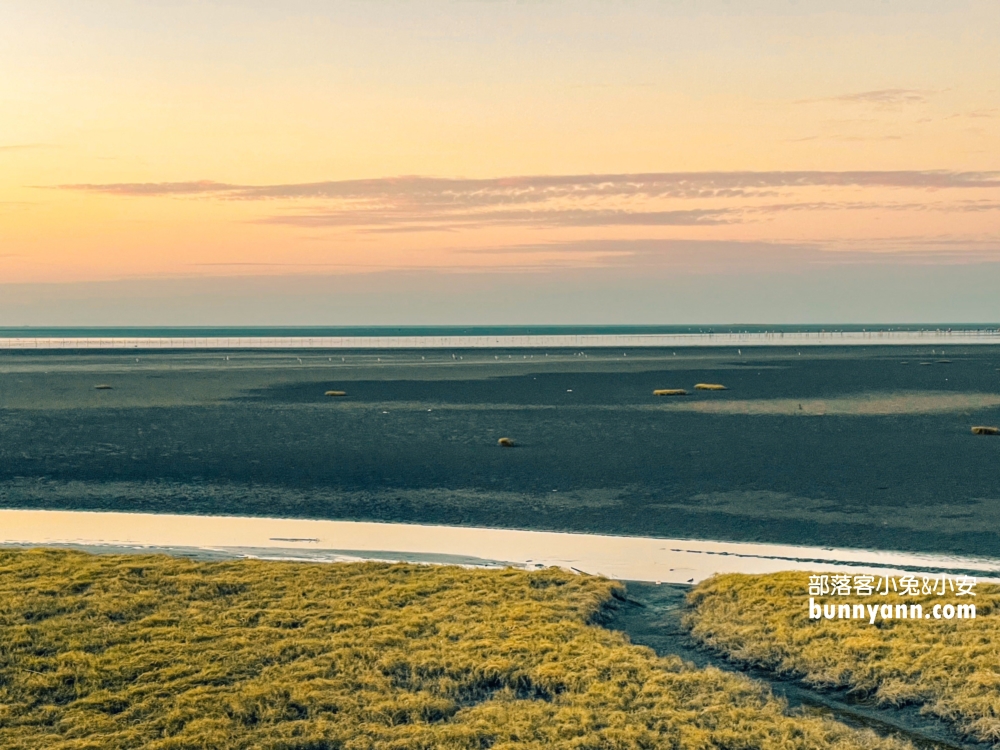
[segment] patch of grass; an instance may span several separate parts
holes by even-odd
[[[593,625],[619,590],[613,582],[551,570],[536,572],[377,564],[332,565],[254,561],[203,563],[160,556],[98,556],[66,551],[35,550],[0,552],[0,746],[6,749],[297,750],[585,748],[615,750],[654,748],[889,749],[909,747],[817,717],[792,716],[757,682],[713,669],[700,670],[628,643],[624,635]]]
[[[922,704],[926,711],[953,722],[960,731],[981,741],[1000,742],[1000,587],[977,585],[975,597],[946,595],[820,597],[822,603],[919,604],[928,612],[936,604],[975,603],[978,612],[975,619],[876,620],[875,626],[866,620],[830,619],[810,620],[808,610],[808,573],[784,573],[755,576],[734,574],[712,577],[695,588],[688,597],[692,608],[684,620],[695,639],[738,662],[802,677],[806,683],[822,687],[846,687],[864,693],[885,705]]]

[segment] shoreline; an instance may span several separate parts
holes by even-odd
[[[706,333],[542,334],[357,336],[223,336],[179,337],[156,336],[112,337],[0,337],[0,350],[145,350],[330,349],[334,350],[457,349],[618,348],[661,348],[835,346],[1000,345],[1000,330],[984,329],[961,329],[957,330],[829,331],[794,332],[772,331]]]
[[[495,567],[507,565],[526,569],[558,567],[614,579],[694,585],[716,573],[760,574],[791,570],[867,573],[898,576],[909,572],[971,574],[981,581],[1000,583],[1000,560],[928,554],[732,542],[433,525],[253,517],[74,511],[0,509],[0,547],[67,546],[95,551],[122,551],[333,562],[368,560]]]

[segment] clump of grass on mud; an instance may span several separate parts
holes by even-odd
[[[924,710],[953,722],[960,731],[981,741],[1000,742],[1000,587],[977,585],[975,598],[947,595],[847,597],[821,597],[823,603],[921,604],[925,612],[937,604],[971,602],[977,606],[976,619],[877,620],[874,626],[866,620],[808,618],[808,573],[781,573],[755,576],[734,574],[715,576],[696,587],[689,596],[690,611],[684,620],[696,640],[743,664],[761,666],[782,674],[797,675],[814,686],[850,688],[870,695],[884,705],[924,704]]]
[[[628,643],[624,636],[592,624],[617,590],[614,583],[553,570],[533,572],[374,564],[332,565],[254,561],[203,563],[159,556],[92,556],[73,551],[0,551],[0,748],[19,749],[287,750],[587,748],[617,750],[648,748],[884,749],[909,747],[823,718],[789,715],[757,682],[713,669],[698,670]]]

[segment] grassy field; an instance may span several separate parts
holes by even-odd
[[[698,670],[628,643],[624,636],[594,624],[622,592],[611,582],[553,570],[534,572],[375,564],[328,565],[253,561],[202,563],[160,556],[103,556],[64,551],[0,551],[0,748],[14,749],[262,749],[308,750],[378,748],[621,748],[901,749],[907,746],[818,717],[792,716],[756,682],[712,669]]]
[[[981,741],[1000,743],[1000,588],[981,585],[976,587],[977,619],[877,620],[874,626],[866,620],[809,619],[808,574],[786,573],[760,576],[728,575],[714,577],[697,586],[688,598],[691,609],[684,621],[697,641],[718,650],[737,662],[763,667],[780,673],[800,676],[814,686],[851,688],[889,705],[922,704],[925,710],[952,722],[963,733]],[[926,612],[935,604],[968,602],[969,597],[957,598],[952,593],[903,598],[894,594],[869,598],[868,603],[921,604]],[[865,597],[820,597],[822,603],[860,603]]]

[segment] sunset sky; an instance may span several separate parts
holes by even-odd
[[[993,0],[577,0],[347,1],[7,0],[0,4],[0,326],[59,324],[355,324],[999,321],[1000,304],[1000,4]]]

